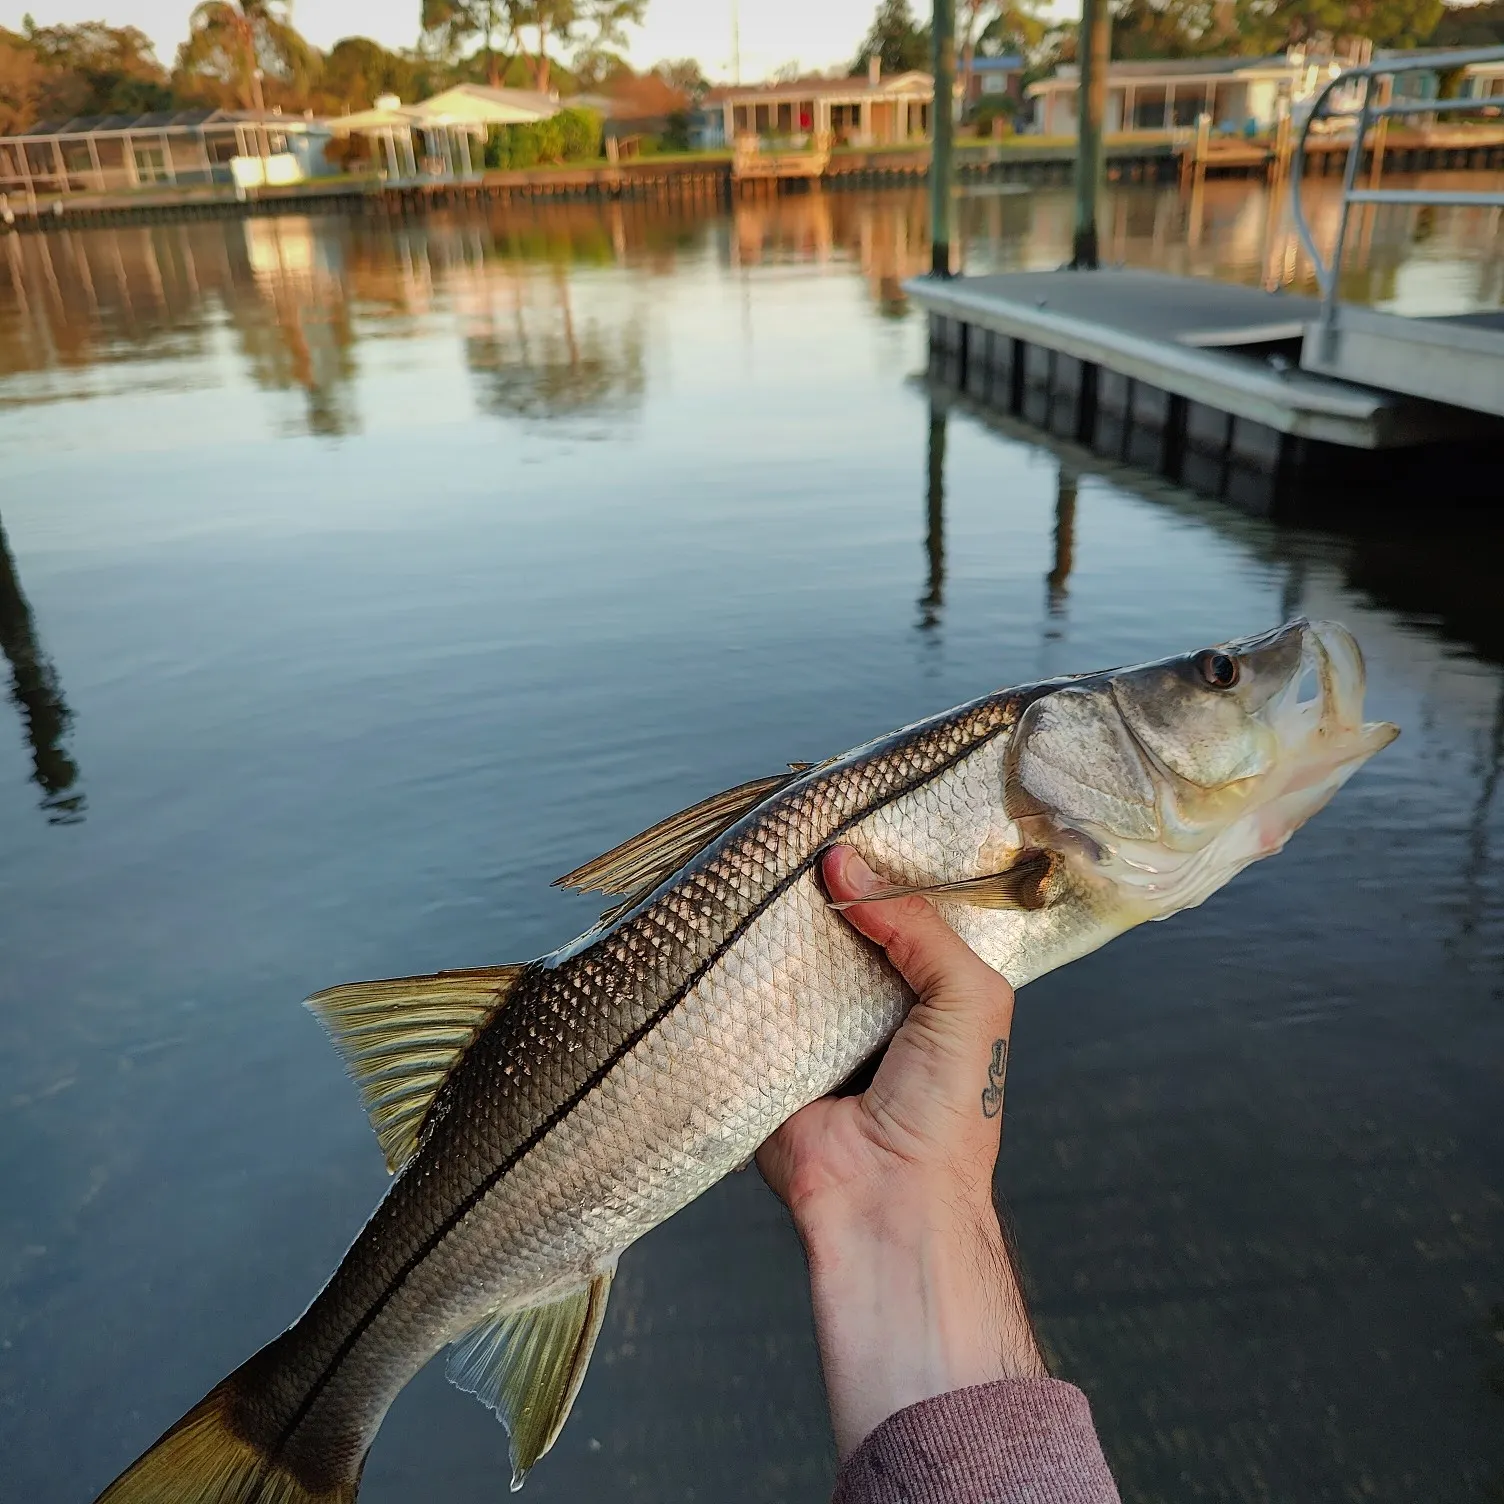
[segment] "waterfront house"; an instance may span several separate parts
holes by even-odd
[[[849,77],[813,77],[751,85],[720,86],[708,92],[703,106],[722,110],[724,139],[751,136],[789,141],[812,136],[827,138],[838,145],[879,146],[900,144],[928,136],[934,88],[932,75],[917,70],[882,76],[875,65],[866,74]]]
[[[1107,131],[1166,130],[1193,125],[1204,112],[1218,129],[1259,134],[1273,132],[1282,112],[1300,120],[1323,88],[1350,63],[1368,57],[1346,59],[1293,48],[1286,54],[1260,59],[1210,57],[1184,60],[1115,61],[1110,63],[1104,125]],[[1044,135],[1075,135],[1079,70],[1075,65],[1064,65],[1051,77],[1030,85],[1026,92],[1034,104],[1034,127]],[[1480,64],[1465,69],[1462,92],[1480,97],[1504,96],[1504,64]],[[1404,89],[1436,92],[1437,74],[1424,73],[1402,76]],[[1403,52],[1377,52],[1375,58],[1423,56],[1427,48]]]
[[[161,184],[188,185],[233,182],[233,161],[275,160],[287,181],[330,171],[323,153],[330,134],[322,121],[276,111],[189,110],[83,117],[37,123],[24,133],[0,137],[0,194],[34,201],[35,197],[149,187]]]
[[[652,72],[639,75],[626,75],[609,83],[603,92],[577,95],[567,100],[567,107],[589,110],[600,116],[608,155],[614,150],[620,158],[636,155],[644,142],[661,141],[678,130],[682,132],[685,145],[691,144],[692,101],[689,95],[657,74]]]
[[[474,178],[480,174],[486,137],[491,127],[533,123],[556,115],[562,109],[557,97],[539,92],[464,83],[408,106],[393,95],[380,96],[372,109],[328,120],[328,129],[338,136],[359,135],[371,143],[372,156],[391,183]]]
[[[974,56],[968,67],[962,66],[963,108],[968,119],[981,103],[1005,100],[1019,101],[1022,97],[1025,59],[1017,54],[992,57]]]
[[[1274,129],[1281,102],[1321,87],[1337,70],[1336,65],[1296,67],[1284,56],[1263,59],[1205,58],[1182,60],[1115,61],[1109,65],[1104,125],[1107,131],[1164,130],[1193,125],[1202,113],[1210,114],[1215,125],[1229,130],[1264,132]],[[1075,135],[1079,70],[1075,65],[1064,65],[1052,77],[1030,85],[1026,93],[1033,100],[1035,127],[1042,135]],[[1319,83],[1307,75],[1320,72]]]

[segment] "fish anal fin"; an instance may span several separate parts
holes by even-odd
[[[1037,848],[1029,848],[1020,852],[1016,860],[1003,870],[957,881],[932,884],[895,885],[878,888],[860,899],[831,903],[832,908],[843,911],[857,903],[874,902],[914,895],[937,898],[985,909],[1038,910],[1054,902],[1063,889],[1061,860],[1056,854]]]
[[[745,783],[714,795],[671,816],[554,881],[554,885],[611,895],[633,895],[628,904],[649,892],[744,815],[801,774],[803,766],[798,769]],[[620,912],[620,905],[610,913]]]
[[[322,991],[307,1000],[307,1005],[325,1026],[359,1090],[391,1172],[399,1170],[415,1152],[425,1117],[453,1066],[508,993],[525,967],[513,965],[342,985]]]
[[[513,1492],[520,1488],[529,1469],[553,1446],[578,1393],[603,1322],[615,1263],[584,1284],[544,1303],[489,1318],[453,1345],[445,1374],[460,1390],[473,1394],[502,1420],[509,1432]]]

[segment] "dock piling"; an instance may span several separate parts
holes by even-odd
[[[933,0],[932,35],[934,90],[932,109],[931,216],[932,275],[947,278],[952,275],[951,258],[952,227],[954,218],[953,184],[954,176],[954,81],[955,77],[954,0]]]
[[[1104,175],[1104,144],[1103,135],[1109,59],[1111,18],[1107,0],[1083,0],[1078,45],[1080,80],[1078,91],[1078,150],[1076,166],[1076,207],[1071,268],[1095,270],[1099,267],[1098,211]]]

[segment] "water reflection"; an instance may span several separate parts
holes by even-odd
[[[148,361],[169,363],[212,353],[221,330],[229,330],[238,368],[261,390],[303,394],[302,411],[284,419],[284,431],[339,437],[363,426],[361,348],[378,337],[414,338],[441,320],[455,324],[480,409],[503,417],[550,418],[635,408],[646,377],[642,305],[574,307],[573,277],[579,268],[618,266],[658,278],[708,260],[753,274],[788,265],[861,274],[875,310],[892,318],[908,312],[902,284],[927,261],[927,198],[918,188],[873,194],[815,190],[804,194],[674,206],[557,204],[387,225],[378,218],[287,217],[5,237],[0,302],[0,378],[12,377],[0,405],[83,396],[83,372]],[[1104,243],[1114,261],[1309,292],[1315,280],[1298,247],[1285,198],[1255,183],[1212,181],[1188,200],[1168,188],[1118,186],[1109,196]],[[1497,234],[1499,211],[1379,206],[1358,215],[1344,293],[1353,299],[1416,312],[1504,303],[1504,245]],[[962,196],[957,227],[968,271],[1055,266],[1069,243],[1072,212],[1067,192],[1002,187]],[[1329,188],[1310,184],[1311,215],[1319,236],[1334,234],[1336,201]]]
[[[628,317],[617,330],[606,330],[595,319],[579,327],[572,306],[570,281],[562,268],[555,267],[548,279],[550,297],[540,304],[529,298],[524,280],[476,277],[466,288],[467,313],[464,346],[466,363],[475,378],[479,407],[492,415],[548,419],[631,408],[642,395],[644,377],[643,330],[640,318]]]
[[[1047,595],[1046,606],[1048,618],[1058,618],[1064,616],[1068,593],[1068,586],[1074,558],[1076,511],[1079,478],[1074,468],[1063,460],[1058,467],[1054,515],[1052,568],[1046,577]],[[1050,635],[1060,635],[1057,628]]]
[[[944,479],[946,432],[946,419],[943,405],[931,401],[928,426],[925,548],[927,567],[926,589],[919,601],[920,615],[918,625],[921,631],[931,631],[939,625],[944,601],[945,564]]]
[[[1102,240],[1104,257],[1109,262],[1263,286],[1267,290],[1316,294],[1315,272],[1300,246],[1285,190],[1240,180],[1211,179],[1196,193],[1183,196],[1174,190],[1120,186],[1109,193]],[[1411,314],[1458,312],[1504,304],[1504,246],[1499,209],[1387,205],[1353,210],[1342,288],[1344,298]],[[1035,270],[1059,265],[1061,245],[1068,245],[1073,210],[1067,197],[1054,192],[969,195],[959,201],[959,232],[968,271]],[[1318,243],[1328,248],[1335,239],[1339,202],[1334,186],[1318,179],[1307,182],[1304,201]],[[1504,175],[1468,172],[1396,176],[1390,186],[1497,191],[1504,183]]]
[[[1491,849],[1491,818],[1504,767],[1504,679],[1500,679],[1495,708],[1479,761],[1477,797],[1469,813],[1467,825],[1467,855],[1463,873],[1463,884],[1468,897],[1461,926],[1463,935],[1470,936],[1476,931],[1484,914],[1487,896],[1487,879]]]
[[[39,643],[31,610],[22,590],[3,527],[0,523],[0,648],[11,669],[10,698],[20,713],[31,752],[33,781],[43,790],[42,806],[50,823],[63,825],[83,820],[86,796],[74,790],[80,770],[63,744],[74,719],[62,693],[58,673]]]

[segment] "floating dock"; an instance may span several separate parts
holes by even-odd
[[[929,317],[930,378],[982,405],[1261,515],[1314,516],[1350,505],[1379,505],[1436,491],[1442,474],[1448,499],[1497,501],[1503,492],[1504,418],[1303,368],[1302,349],[1322,310],[1319,300],[1204,280],[1135,270],[1060,271],[910,281],[905,289]],[[1446,345],[1476,320],[1409,320],[1369,313],[1368,320],[1424,327],[1423,338]]]

